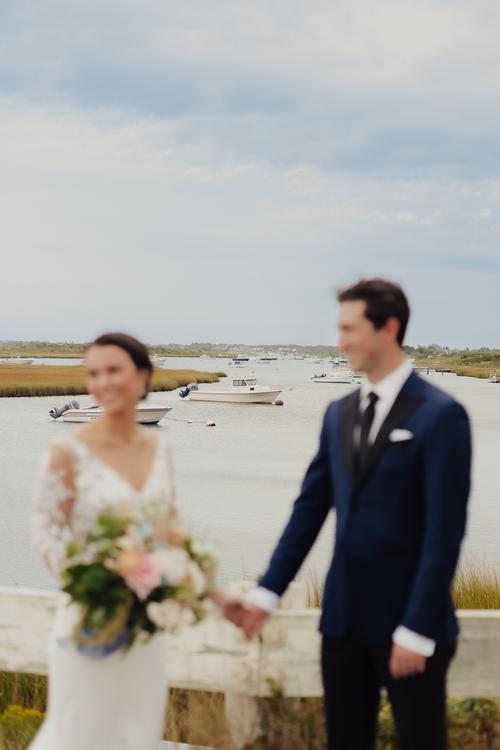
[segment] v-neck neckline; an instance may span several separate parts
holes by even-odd
[[[160,440],[159,436],[155,436],[155,444],[149,469],[145,476],[142,486],[138,488],[126,477],[106,460],[102,458],[85,442],[75,435],[70,436],[77,444],[83,448],[92,459],[118,478],[136,494],[141,495],[145,492],[149,485],[150,480],[155,470],[159,454]]]

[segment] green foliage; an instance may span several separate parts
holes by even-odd
[[[385,700],[383,700],[379,712],[379,716],[377,736],[377,750],[394,750],[397,746],[396,741],[397,741],[392,711],[389,703]]]
[[[2,750],[23,750],[28,747],[38,730],[43,720],[43,714],[38,710],[29,708],[25,708],[19,705],[11,705],[4,710],[0,717],[0,734],[2,742]]]
[[[280,684],[274,680],[267,679],[272,697],[258,701],[263,732],[261,737],[244,750],[273,750],[278,747],[282,750],[295,750],[299,748],[306,748],[310,750],[324,750],[326,739],[324,717],[321,698],[290,698],[286,697]]]
[[[44,676],[25,673],[16,673],[0,671],[0,713],[12,704],[18,704],[31,707],[43,712],[46,708],[47,694],[47,678]]]
[[[468,376],[482,378],[487,378],[496,372],[500,372],[500,350],[483,348],[475,350],[468,349],[462,350],[451,350],[435,345],[428,347],[406,347],[408,354],[414,357],[417,365],[439,369],[449,370],[460,376]]]

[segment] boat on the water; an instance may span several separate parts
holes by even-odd
[[[337,384],[362,384],[362,377],[355,373],[348,371],[343,372],[335,371],[331,374],[323,373],[319,375],[315,375],[312,379],[314,383]]]
[[[197,383],[192,384],[181,390],[179,395],[183,398],[189,397],[190,401],[203,401],[237,403],[252,403],[269,404],[274,402],[280,394],[282,390],[263,385],[259,385],[254,374],[244,377],[238,377],[232,378],[230,387],[223,390],[216,388],[202,387],[200,389]]]
[[[61,422],[68,422],[77,423],[92,422],[99,418],[103,413],[102,408],[98,405],[82,408],[81,409],[78,401],[73,401],[60,408],[54,407],[49,411],[49,415],[54,421]],[[151,425],[158,424],[161,420],[172,408],[168,406],[162,406],[154,404],[141,404],[136,407],[136,421],[141,424],[146,424]]]
[[[488,379],[488,382],[493,383],[500,383],[500,375],[494,374]]]

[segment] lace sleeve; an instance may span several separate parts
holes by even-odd
[[[72,462],[68,451],[61,444],[53,444],[48,450],[40,463],[35,490],[33,518],[34,543],[37,550],[51,572],[57,575],[61,571],[65,557],[66,545],[70,538],[69,516],[74,497],[74,483]]]

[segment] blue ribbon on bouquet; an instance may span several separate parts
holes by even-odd
[[[57,643],[62,646],[66,646],[71,645],[75,647],[78,652],[95,659],[100,660],[123,648],[127,644],[129,637],[129,631],[125,628],[112,642],[98,646],[82,643],[78,643],[66,638],[58,638]],[[89,631],[82,631],[83,636],[90,636],[93,634]]]

